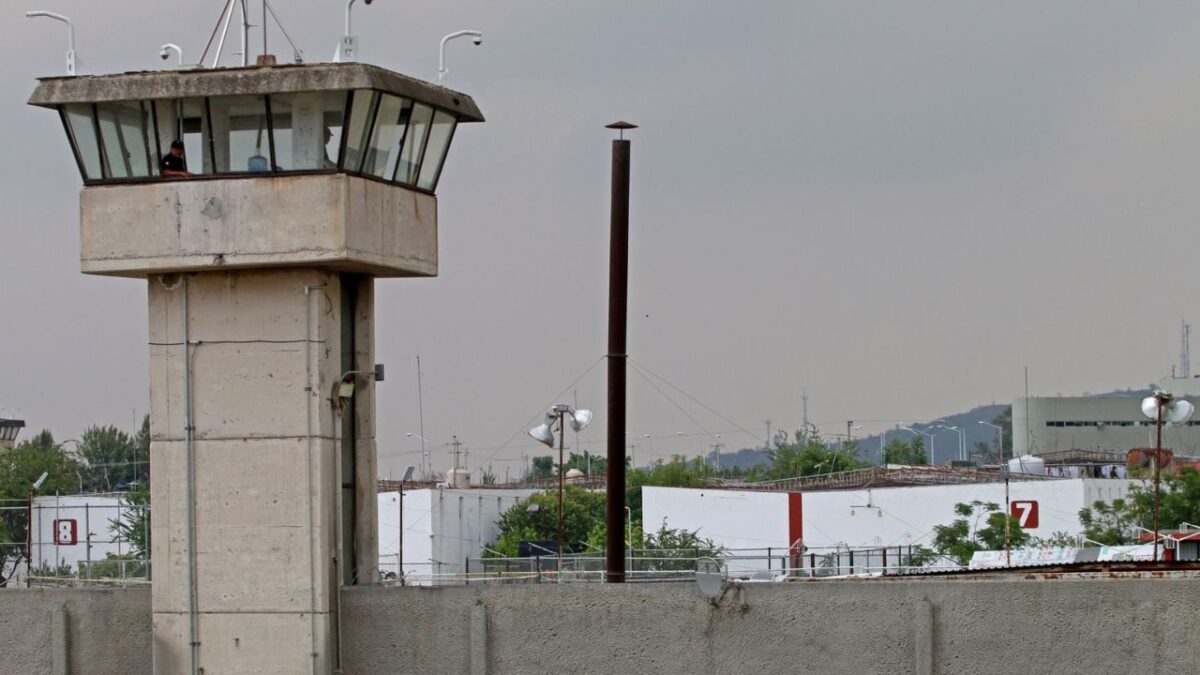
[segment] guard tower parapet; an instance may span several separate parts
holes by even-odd
[[[226,69],[143,72],[96,76],[43,78],[28,102],[59,111],[85,186],[81,198],[81,266],[84,273],[129,276],[208,269],[313,266],[384,277],[437,275],[437,220],[435,191],[457,124],[482,121],[482,114],[469,96],[374,66],[354,63]],[[183,142],[190,178],[161,177],[158,163],[175,139]]]
[[[374,294],[375,277],[435,276],[438,270],[436,189],[458,124],[483,120],[473,100],[463,94],[369,65],[349,63],[133,73],[41,79],[29,103],[58,111],[84,183],[80,199],[82,272],[141,278],[148,289],[153,665],[154,673],[333,673],[339,670],[338,587],[378,581],[375,408]],[[163,175],[159,164],[175,140],[182,142],[189,174]],[[161,165],[178,172],[178,157]]]

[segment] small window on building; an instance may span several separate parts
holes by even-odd
[[[355,90],[351,98],[351,106],[345,132],[346,136],[344,157],[341,163],[344,170],[353,173],[358,173],[362,171],[363,163],[372,132],[372,127],[376,104],[379,97],[379,93],[368,90]]]
[[[151,111],[148,103],[135,101],[97,104],[96,108],[103,147],[106,178],[145,178],[156,174],[157,162],[154,156],[157,152]]]
[[[72,141],[77,158],[83,172],[83,178],[87,181],[104,179],[104,175],[92,104],[71,104],[63,106],[62,113]]]
[[[284,94],[270,96],[269,103],[274,144],[276,171],[293,171],[335,170],[341,145],[346,97],[345,92],[332,92]]]
[[[179,131],[174,139],[181,139],[185,145],[184,154],[188,171],[194,174],[207,174],[213,172],[212,147],[206,99],[186,99],[176,103],[177,113],[171,124]],[[164,142],[164,147],[169,148],[170,142]],[[162,113],[160,107],[160,125]],[[162,154],[167,154],[165,148]]]
[[[374,128],[362,168],[362,173],[390,180],[395,172],[401,149],[406,141],[406,135],[412,110],[412,101],[391,95],[383,94],[379,102],[374,124]]]
[[[436,187],[456,124],[455,118],[443,112],[439,111],[434,115],[427,145],[421,165],[417,187],[428,190],[433,191]]]
[[[216,173],[263,173],[272,171],[271,150],[271,140],[267,123],[265,96],[235,96],[231,97],[214,97],[209,99],[210,125]]]
[[[414,107],[411,117],[409,132],[402,151],[394,180],[409,185],[415,185],[420,166],[421,159],[429,133],[429,129],[433,115],[433,110],[427,106],[419,104]]]

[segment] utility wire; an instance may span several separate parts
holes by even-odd
[[[733,420],[727,417],[688,393],[648,367],[641,363],[631,357],[626,357],[636,367],[644,370],[693,402],[757,440],[764,440],[756,434],[746,429]]]
[[[561,391],[557,394],[546,404],[542,406],[545,410],[554,405],[557,400],[568,391],[569,391],[598,365],[606,359],[606,356],[601,356],[589,366],[577,377]],[[525,432],[529,425],[535,420],[545,414],[543,410],[527,420],[521,427],[491,454],[480,463],[481,465],[487,462],[492,461],[497,454],[504,449],[521,434]]]

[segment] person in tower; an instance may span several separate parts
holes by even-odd
[[[179,140],[175,140],[171,144],[169,153],[163,156],[160,162],[160,174],[164,177],[191,177],[194,175],[187,170],[187,164],[185,156],[185,150],[183,142]]]

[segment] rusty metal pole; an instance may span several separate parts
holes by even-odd
[[[1163,408],[1165,401],[1159,396],[1157,401],[1156,432],[1155,470],[1154,479],[1155,486],[1154,511],[1154,553],[1153,558],[1156,563],[1159,559],[1159,517],[1160,495],[1160,471],[1162,460],[1162,444]]]
[[[620,138],[612,140],[612,162],[610,232],[608,375],[606,538],[606,583],[625,583],[625,503],[626,469],[625,465],[627,326],[630,158],[630,142],[623,138],[623,131],[637,127],[627,122],[616,122],[605,127],[620,131]]]
[[[558,414],[560,432],[558,478],[558,538],[557,575],[556,582],[561,583],[562,576],[564,535],[563,531],[564,517],[564,469],[565,417],[566,412],[559,409]]]

